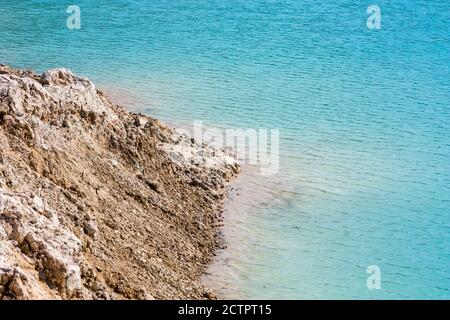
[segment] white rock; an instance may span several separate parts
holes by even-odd
[[[45,208],[44,202],[42,198],[37,196],[36,195],[33,199],[32,197],[32,207],[36,212],[40,213],[44,212]]]
[[[112,166],[116,167],[120,164],[119,163],[117,160],[113,159],[109,162],[111,162]]]
[[[81,286],[79,261],[81,257],[81,242],[75,235],[55,221],[55,219],[49,219],[45,216],[38,213],[38,211],[47,212],[44,208],[45,199],[35,196],[31,202],[31,206],[27,201],[20,201],[27,196],[23,194],[10,195],[1,190],[0,193],[0,215],[4,215],[12,217],[14,219],[0,220],[1,236],[0,240],[9,239],[17,241],[17,244],[27,243],[31,250],[38,253],[38,256],[45,256],[46,259],[40,262],[44,270],[43,270],[59,289],[63,296],[70,297]]]

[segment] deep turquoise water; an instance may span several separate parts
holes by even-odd
[[[373,2],[308,0],[278,1],[273,0],[147,1],[89,1],[85,0],[11,1],[0,0],[0,62],[42,71],[49,68],[63,66],[90,78],[100,86],[120,93],[130,106],[168,121],[190,122],[201,119],[205,124],[246,128],[278,128],[280,132],[281,161],[279,174],[269,179],[249,179],[253,184],[230,210],[236,209],[230,223],[236,231],[222,263],[219,286],[226,295],[257,298],[450,298],[450,72],[449,37],[450,1],[376,0],[382,11],[382,30],[368,30],[366,8]],[[81,9],[81,30],[67,30],[66,25],[66,7],[77,3]],[[381,290],[368,290],[366,267],[377,264],[381,270]],[[264,201],[254,200],[264,193]]]

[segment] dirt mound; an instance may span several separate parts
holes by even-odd
[[[178,135],[157,120],[140,114],[133,114],[111,103],[89,80],[78,77],[66,69],[50,70],[41,75],[0,65],[0,299],[143,299],[212,298],[211,293],[199,284],[198,280],[219,242],[217,227],[223,200],[228,190],[227,184],[240,170],[234,159],[216,150],[210,153],[190,139]]]

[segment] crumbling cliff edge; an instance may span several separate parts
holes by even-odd
[[[141,114],[133,114],[114,104],[88,80],[77,76],[67,69],[50,70],[39,75],[31,71],[17,70],[5,65],[0,65],[0,299],[145,299],[214,298],[213,294],[197,281],[220,243],[218,231],[223,202],[228,192],[228,184],[239,171],[239,167],[232,157],[219,150],[211,150],[187,137],[181,136],[157,120]]]

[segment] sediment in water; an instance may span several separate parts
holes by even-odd
[[[238,164],[227,154],[198,145],[188,137],[181,136],[157,120],[141,114],[133,114],[114,104],[88,80],[77,76],[65,69],[50,70],[41,75],[0,65],[0,299],[143,299],[214,298],[213,294],[199,283],[199,279],[220,241],[218,234],[218,217],[228,190],[228,184],[240,170]]]

